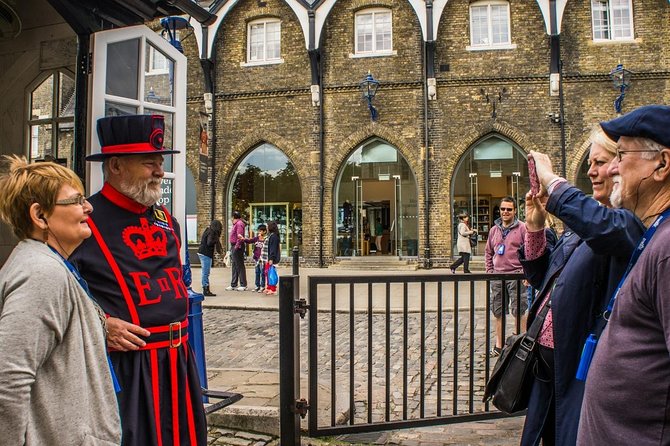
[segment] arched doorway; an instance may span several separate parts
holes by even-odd
[[[343,165],[336,179],[334,221],[335,234],[334,247],[336,256],[393,255],[398,256],[418,256],[418,210],[416,181],[408,163],[395,147],[380,139],[375,138],[365,142],[352,153]]]
[[[499,206],[500,199],[507,196],[513,196],[517,205],[517,217],[523,221],[524,201],[525,194],[529,189],[528,171],[525,153],[511,141],[499,135],[488,135],[477,142],[462,156],[455,170],[451,190],[453,223],[452,246],[456,241],[457,215],[462,212],[467,212],[471,217],[471,225],[479,231],[478,245],[473,250],[473,255],[483,255],[488,233],[495,220],[500,217]]]
[[[299,178],[293,165],[283,152],[271,144],[264,143],[254,149],[241,161],[232,177],[229,189],[230,214],[233,210],[237,210],[244,214],[248,222],[251,234],[255,233],[259,224],[274,221],[278,224],[282,256],[287,256],[294,246],[300,246],[302,242],[302,196]]]
[[[592,185],[591,181],[588,175],[589,166],[588,161],[589,152],[587,151],[583,158],[577,173],[575,185],[586,194],[590,196],[593,192]]]

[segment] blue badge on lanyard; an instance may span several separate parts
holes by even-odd
[[[501,244],[498,245],[497,250],[497,255],[504,255],[505,251],[505,245],[501,243]]]

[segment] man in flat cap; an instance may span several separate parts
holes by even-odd
[[[164,155],[179,152],[163,148],[164,118],[159,115],[131,115],[103,118],[98,121],[98,134],[102,147],[101,152],[87,157],[88,161],[101,161],[105,180],[102,190],[89,199],[96,209],[88,221],[93,234],[71,257],[89,286],[92,293],[107,315],[108,345],[112,362],[121,388],[118,397],[123,431],[122,444],[136,446],[171,444],[193,446],[206,444],[206,422],[195,360],[187,338],[188,293],[182,279],[180,227],[164,207],[155,205],[161,196]]]
[[[631,258],[628,269],[608,306],[609,321],[599,340],[588,374],[579,427],[577,445],[613,445],[617,444],[660,445],[670,444],[670,223],[670,106],[652,105],[639,108],[625,115],[600,124],[605,133],[618,143],[617,155],[610,165],[608,173],[613,176],[614,184],[611,201],[614,206],[629,209],[643,222],[647,229]]]

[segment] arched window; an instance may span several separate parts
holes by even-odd
[[[355,149],[341,167],[336,183],[335,194],[335,255],[343,257],[377,255],[418,256],[418,191],[415,177],[410,166],[397,148],[378,138],[372,138]]]
[[[392,14],[390,9],[384,8],[373,8],[360,11],[355,14],[355,54],[360,56],[383,55],[393,54],[392,29]]]
[[[265,18],[252,21],[248,24],[247,33],[247,64],[257,65],[258,64],[279,63],[284,62],[281,58],[281,23],[279,19],[275,18]]]
[[[302,244],[302,197],[299,179],[294,166],[285,154],[273,145],[266,143],[259,146],[247,155],[238,166],[233,176],[229,190],[231,207],[230,211],[237,210],[244,214],[249,224],[249,230],[254,234],[259,224],[274,221],[278,224],[282,256],[287,256],[292,248]]]
[[[495,49],[511,49],[517,46],[512,44],[511,37],[510,14],[510,4],[506,1],[493,0],[489,1],[481,1],[475,2],[470,5],[470,26],[471,46],[467,49],[472,50]]]
[[[72,149],[74,141],[74,120],[75,86],[74,75],[65,71],[56,70],[48,72],[31,85],[28,91],[29,112],[28,121],[28,152],[30,160],[52,158],[62,160],[70,167],[72,166]]]

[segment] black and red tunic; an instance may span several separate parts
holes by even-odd
[[[195,360],[187,341],[188,309],[188,294],[183,282],[180,252],[179,226],[164,208],[148,208],[133,201],[106,183],[101,191],[88,199],[95,209],[88,223],[94,235],[82,244],[70,258],[88,283],[92,294],[107,314],[143,327],[153,334],[144,340],[148,343],[141,351],[109,353],[122,390],[118,394],[123,432],[123,445],[149,446],[154,445],[193,446],[206,444],[206,422],[201,396],[201,390]]]

